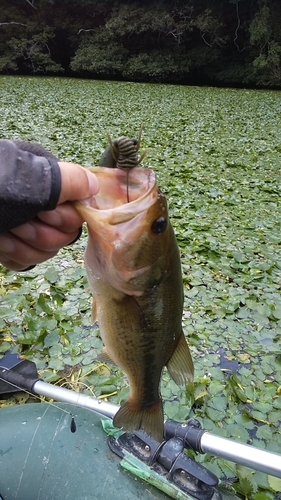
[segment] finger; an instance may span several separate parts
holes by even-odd
[[[58,162],[61,172],[61,191],[59,199],[59,204],[64,202],[68,200],[76,200],[85,199],[90,197],[97,193],[99,187],[97,177],[87,169],[75,164],[71,163],[63,162]]]
[[[34,261],[33,263],[27,262],[29,263],[19,263],[15,261],[8,259],[6,255],[2,256],[0,251],[0,264],[10,270],[15,271],[20,271],[27,270],[45,261],[54,257],[57,253],[58,252],[51,253],[53,254],[48,254],[48,257],[44,256],[42,256],[38,251],[38,255],[35,256]]]
[[[11,231],[12,234],[18,237],[16,244],[18,246],[20,241],[37,250],[41,250],[45,252],[57,252],[61,248],[70,244],[80,233],[80,229],[73,231],[67,233],[47,225],[42,222],[34,220],[21,226],[19,226]]]
[[[15,238],[11,241],[15,247],[14,254],[18,254],[18,247],[21,241],[34,249],[46,252],[56,252],[61,248],[71,243],[77,236],[80,232],[80,228],[69,232],[64,232],[46,224],[37,219],[17,227],[10,231],[10,236]],[[1,250],[1,235],[0,237],[0,252]]]
[[[22,241],[12,234],[7,233],[0,235],[0,263],[9,269],[14,270],[19,270],[24,269],[32,265],[38,264],[53,257],[57,254],[58,250],[49,251],[39,250]]]
[[[84,221],[82,218],[74,208],[71,203],[64,203],[57,206],[55,210],[49,211],[40,212],[37,216],[38,219],[48,225],[60,229],[64,232],[72,232],[77,231]]]

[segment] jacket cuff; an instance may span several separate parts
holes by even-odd
[[[51,181],[51,187],[49,200],[48,204],[44,210],[53,210],[57,205],[61,190],[61,174],[59,166],[56,160],[52,159],[54,158],[46,158],[49,163],[51,167],[52,176]]]

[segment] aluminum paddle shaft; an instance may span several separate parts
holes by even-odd
[[[198,428],[198,445],[195,449],[201,453],[208,453],[271,475],[281,478],[281,455],[273,452],[269,452],[252,446],[239,443],[232,440],[220,437]],[[39,380],[34,385],[32,390],[36,393],[58,401],[65,402],[89,409],[97,412],[106,417],[113,418],[120,406],[102,401],[86,395],[80,394],[74,391],[58,387]],[[177,428],[186,428],[186,424],[181,424],[175,421]]]
[[[95,411],[106,417],[113,418],[113,417],[120,407],[117,405],[107,402],[70,390],[59,387],[39,380],[33,385],[32,391],[37,394],[43,396],[59,401],[68,403],[84,408]]]
[[[281,455],[273,452],[269,452],[252,446],[239,443],[232,440],[217,436],[205,431],[201,438],[201,449],[203,453],[208,453],[225,459],[251,468],[265,473],[274,476],[281,478]]]

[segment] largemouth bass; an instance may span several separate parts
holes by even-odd
[[[75,207],[87,223],[89,238],[85,256],[85,265],[89,282],[93,296],[93,319],[98,321],[107,356],[127,374],[130,386],[129,398],[121,407],[114,417],[114,425],[125,430],[133,430],[142,429],[160,442],[163,437],[163,408],[159,388],[163,369],[165,365],[173,379],[178,385],[193,380],[193,364],[188,346],[182,330],[183,290],[180,256],[172,225],[169,220],[166,199],[158,188],[154,171],[137,167],[130,170],[129,183],[130,202],[127,204],[127,172],[117,168],[95,167],[90,170],[97,175],[100,185],[99,193],[86,202],[74,202]]]

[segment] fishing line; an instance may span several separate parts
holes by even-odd
[[[70,431],[75,434],[77,428],[75,420],[75,415],[71,412],[62,408],[54,403],[50,402],[51,401],[46,401],[46,403],[57,409],[61,410],[62,412],[66,413],[71,416]],[[7,382],[12,386],[20,391],[24,392],[29,395],[36,398],[37,399],[41,402],[42,402],[41,398],[37,395],[33,393],[22,387],[21,387],[10,381]],[[3,378],[2,378],[0,374],[0,380],[4,381],[2,382],[6,382],[8,381]],[[10,370],[5,370],[1,373],[7,372]],[[0,499],[1,500],[1,496]]]
[[[127,169],[127,187],[126,185],[127,189],[127,201],[129,204],[129,169]]]

